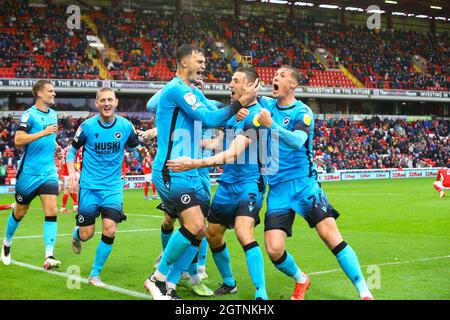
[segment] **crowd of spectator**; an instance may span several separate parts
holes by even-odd
[[[315,157],[321,159],[328,171],[347,169],[411,168],[430,166],[446,166],[450,164],[450,121],[412,121],[383,119],[375,116],[360,122],[352,122],[341,119],[325,121],[317,120],[315,124],[315,138],[314,143]]]
[[[358,122],[351,122],[347,120],[316,120],[314,146],[315,158],[327,172],[346,169],[412,168],[436,166],[443,167],[450,165],[450,120],[438,120],[413,121],[382,119],[375,116]],[[0,124],[0,164],[7,168],[16,170],[22,150],[14,145],[14,134],[17,127],[18,121],[10,117],[2,117]],[[68,146],[80,123],[85,119],[69,117],[60,118],[59,126],[60,130],[57,142],[63,147]],[[126,152],[125,159],[128,175],[142,174],[142,164],[133,152]],[[146,130],[154,126],[154,121],[143,121],[137,117],[130,117],[125,114],[121,114],[132,122],[137,129]],[[156,138],[146,145],[152,156],[157,152]]]

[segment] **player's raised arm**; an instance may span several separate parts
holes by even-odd
[[[192,159],[188,157],[181,157],[177,159],[173,160],[168,160],[167,165],[168,169],[176,172],[185,171],[197,168],[213,166],[219,166],[228,163],[233,163],[252,142],[250,138],[244,135],[238,135],[230,144],[228,149],[215,155],[211,157],[199,159]]]
[[[296,150],[300,150],[304,144],[306,142],[311,131],[310,125],[304,122],[311,122],[311,117],[305,113],[302,119],[299,120],[296,125],[294,131],[290,131],[284,128],[275,122],[273,120],[270,113],[267,109],[262,109],[258,118],[258,122],[262,125],[272,130],[276,130],[279,134],[280,140],[289,146]]]
[[[182,95],[178,94],[173,94],[172,96],[176,105],[192,118],[196,120],[202,121],[204,126],[213,128],[222,126],[226,121],[239,111],[242,107],[247,105],[249,102],[254,100],[259,89],[259,81],[257,78],[253,83],[247,86],[239,100],[234,102],[230,105],[215,111],[210,111],[206,105],[206,104],[199,100],[192,91],[186,92]]]

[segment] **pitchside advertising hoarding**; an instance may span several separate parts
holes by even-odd
[[[435,177],[439,168],[420,168],[416,169],[391,169],[357,170],[343,170],[332,173],[319,173],[318,180],[323,182],[332,181],[366,180],[379,179],[391,179],[414,178],[418,178]],[[143,189],[145,185],[144,175],[137,175],[135,176],[126,176],[124,183],[124,189]],[[6,186],[0,186],[0,194],[15,193],[15,185],[8,185]],[[217,180],[220,176],[220,173],[211,173],[211,185],[217,185]]]

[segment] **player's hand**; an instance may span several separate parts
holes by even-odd
[[[243,91],[243,93],[239,99],[239,103],[240,102],[242,106],[246,106],[255,99],[256,99],[260,86],[259,85],[259,78],[257,78],[253,83],[249,84],[246,85]]]
[[[190,170],[196,168],[194,164],[194,160],[189,157],[184,156],[173,160],[168,160],[167,162],[167,166],[169,170],[176,172],[178,172]]]
[[[138,135],[142,137],[144,141],[149,142],[150,140],[155,138],[157,134],[157,132],[156,128],[151,128],[153,129],[145,130],[147,131],[137,130]]]
[[[241,121],[246,118],[249,113],[249,110],[246,108],[241,108],[236,115],[236,119],[237,121]]]
[[[64,155],[64,152],[61,146],[57,145],[56,148],[56,152],[55,150],[57,158],[58,159],[60,160],[63,159]]]
[[[260,125],[264,126],[268,128],[272,125],[273,121],[273,120],[270,113],[267,109],[262,109],[257,119],[260,124]]]
[[[79,180],[78,174],[77,176],[76,172],[71,172],[73,173],[69,174],[68,184],[69,186],[69,190],[72,192],[77,192],[78,188]]]
[[[49,125],[51,126],[47,126],[43,131],[43,135],[46,136],[53,134],[54,134],[58,133],[59,127],[56,125]]]
[[[142,148],[137,148],[137,150],[140,156],[144,158],[147,156],[148,152],[148,150],[144,147],[140,147]]]

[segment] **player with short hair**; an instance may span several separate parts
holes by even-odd
[[[315,228],[321,238],[336,257],[341,267],[356,288],[361,299],[373,299],[363,276],[358,259],[353,249],[343,239],[334,220],[340,215],[330,204],[325,194],[317,182],[317,172],[314,165],[312,145],[314,130],[314,115],[308,106],[295,98],[295,90],[299,83],[299,71],[291,66],[282,66],[276,72],[273,79],[273,99],[264,97],[259,100],[264,108],[257,119],[260,124],[271,129],[272,143],[274,138],[279,138],[279,153],[277,161],[270,160],[276,167],[268,174],[269,190],[267,201],[267,210],[265,218],[265,237],[266,249],[272,262],[278,270],[295,279],[296,285],[291,300],[303,300],[310,283],[309,277],[301,271],[290,254],[285,250],[285,240],[292,235],[292,226],[296,213],[300,214],[308,223],[311,228]]]
[[[169,169],[177,172],[205,167],[223,165],[223,173],[218,180],[219,186],[214,196],[208,221],[206,236],[210,245],[214,260],[221,274],[223,281],[222,285],[215,291],[216,295],[228,294],[237,292],[237,286],[232,271],[229,254],[224,238],[226,230],[234,228],[237,237],[244,250],[249,273],[255,288],[255,299],[268,299],[265,283],[263,256],[258,244],[254,237],[254,227],[260,223],[259,215],[265,192],[265,180],[261,173],[260,147],[259,124],[254,122],[261,109],[256,99],[249,102],[247,107],[249,114],[242,122],[233,117],[225,124],[224,147],[225,151],[210,157],[198,159],[193,159],[186,157],[168,161]],[[258,78],[257,70],[253,67],[239,67],[233,75],[230,83],[231,97],[232,102],[239,99],[244,89]]]
[[[117,225],[126,219],[123,210],[123,186],[121,176],[122,163],[125,148],[140,148],[138,137],[131,122],[115,113],[118,103],[114,90],[110,88],[103,88],[97,91],[95,105],[99,110],[99,114],[83,122],[78,129],[67,154],[66,160],[69,173],[69,182],[72,191],[79,186],[80,199],[76,225],[74,229],[72,243],[74,252],[78,255],[81,251],[81,242],[87,241],[93,237],[95,230],[95,220],[100,214],[102,218],[102,236],[96,251],[95,259],[89,277],[89,283],[95,286],[106,286],[100,278],[100,274],[113,246]],[[83,166],[79,180],[74,166],[75,154],[83,145]]]
[[[446,168],[442,168],[438,170],[435,182],[433,183],[433,187],[439,192],[440,196],[440,198],[444,198],[445,196],[445,192],[444,190],[450,189],[450,165]]]
[[[47,80],[38,80],[33,86],[32,90],[35,100],[35,104],[24,112],[21,116],[15,136],[15,144],[24,149],[21,157],[17,174],[16,191],[15,197],[16,205],[7,221],[6,233],[1,252],[2,263],[8,266],[11,262],[11,246],[13,237],[22,219],[27,213],[31,202],[36,196],[40,197],[45,216],[44,229],[45,257],[43,267],[47,269],[58,268],[62,263],[54,257],[54,249],[57,237],[57,214],[58,176],[54,156],[56,150],[58,157],[62,157],[62,149],[57,145],[56,140],[58,130],[57,113],[49,107],[54,105],[56,95],[53,84]]]
[[[178,284],[180,272],[182,274],[182,284],[199,296],[211,296],[215,293],[207,287],[203,281],[209,276],[206,273],[206,263],[208,243],[204,236],[200,245],[199,251],[190,265],[187,270],[181,270],[173,263],[167,277],[167,281],[170,286]],[[156,270],[162,257],[164,251],[171,236],[172,236],[177,216],[166,211],[163,202],[156,207],[164,212],[163,221],[161,227],[161,239],[163,252],[157,258],[154,265]],[[197,74],[194,82],[191,86],[196,97],[205,104],[210,111],[216,111],[222,104],[218,101],[207,99],[202,92],[203,85],[202,76]],[[206,193],[206,202],[210,204],[211,195],[210,192],[210,178],[208,168],[201,168],[204,170],[199,170],[199,176],[200,182]],[[209,151],[205,151],[211,141],[212,133],[212,129],[202,128],[202,138],[201,142],[202,148],[199,149],[199,156],[202,157]],[[162,89],[149,99],[147,106],[147,111],[155,112],[158,106]],[[156,136],[157,132],[152,132],[151,129],[141,133],[142,137],[147,140]]]
[[[167,288],[166,279],[171,265],[177,262],[180,270],[184,270],[193,260],[198,251],[198,247],[205,231],[205,218],[210,210],[206,192],[200,183],[197,170],[180,173],[171,173],[167,168],[166,161],[183,156],[196,157],[198,153],[199,142],[201,138],[201,126],[219,127],[235,114],[238,110],[256,95],[258,86],[257,82],[247,88],[240,100],[229,106],[210,112],[203,102],[196,97],[191,86],[195,79],[206,69],[206,62],[204,54],[200,48],[189,44],[184,44],[178,48],[176,55],[177,69],[176,77],[166,84],[161,93],[160,101],[156,113],[156,126],[158,130],[158,149],[154,162],[152,175],[159,194],[165,206],[166,211],[181,218],[182,226],[170,238],[159,265],[155,271],[144,283],[145,288],[150,292],[154,299],[171,299],[177,297],[175,287]]]

